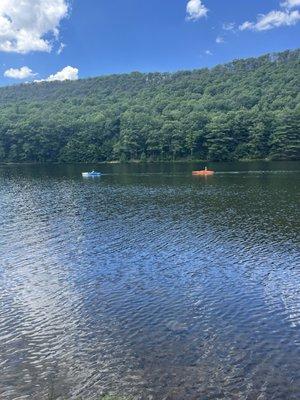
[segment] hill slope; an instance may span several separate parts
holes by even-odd
[[[0,161],[26,162],[31,161],[93,161],[141,159],[160,160],[176,159],[186,157],[214,160],[225,160],[251,158],[299,159],[300,105],[300,50],[296,50],[238,61],[214,68],[174,73],[162,73],[115,75],[69,82],[46,82],[0,88]]]

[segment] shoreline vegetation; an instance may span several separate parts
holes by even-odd
[[[0,88],[0,163],[70,163],[131,162],[190,162],[270,160],[300,160],[299,134],[300,128],[300,96],[299,91],[300,49],[296,49],[249,59],[238,60],[212,68],[172,73],[138,73],[106,76],[75,81],[31,83]]]
[[[96,162],[89,161],[71,162],[73,161],[67,162],[56,161],[54,162],[20,162],[1,162],[0,160],[0,165],[47,165],[51,164],[56,165],[72,165],[76,164],[80,165],[80,164],[84,165],[91,164],[99,165],[106,164],[114,164],[118,165],[123,164],[170,164],[190,163],[192,164],[196,163],[207,164],[213,162],[209,160],[191,159],[177,159],[175,160],[145,160],[147,161],[138,160],[118,161],[120,160],[102,161],[94,161]],[[248,163],[263,162],[268,163],[274,161],[300,161],[298,160],[284,160],[262,159],[240,159],[236,160],[224,161],[227,162],[235,162]]]

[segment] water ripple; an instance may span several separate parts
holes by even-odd
[[[53,391],[57,399],[99,399],[99,395],[107,393],[123,395],[135,399],[257,399],[261,400],[280,399],[298,400],[300,396],[300,322],[299,225],[296,188],[300,175],[288,170],[289,182],[285,180],[283,173],[259,173],[219,174],[211,180],[196,180],[185,174],[138,173],[118,175],[112,171],[99,180],[86,182],[76,178],[69,179],[44,175],[45,171],[27,176],[12,167],[0,180],[0,249],[0,398],[6,400],[44,400]]]

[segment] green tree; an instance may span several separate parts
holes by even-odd
[[[281,160],[299,160],[300,156],[300,108],[293,111],[288,111],[284,113],[279,117],[275,131],[271,138],[271,151],[270,155],[272,159]]]

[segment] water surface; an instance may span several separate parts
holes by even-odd
[[[101,394],[116,394],[144,400],[213,399],[300,400],[300,306],[299,201],[300,163],[276,163],[232,163],[210,165],[219,172],[212,178],[192,177],[190,172],[199,165],[187,164],[119,165],[65,165],[42,166],[1,165],[0,171],[0,398],[6,400],[46,400],[51,392],[57,399],[98,399]],[[83,180],[80,172],[96,168],[106,173],[100,178]]]

